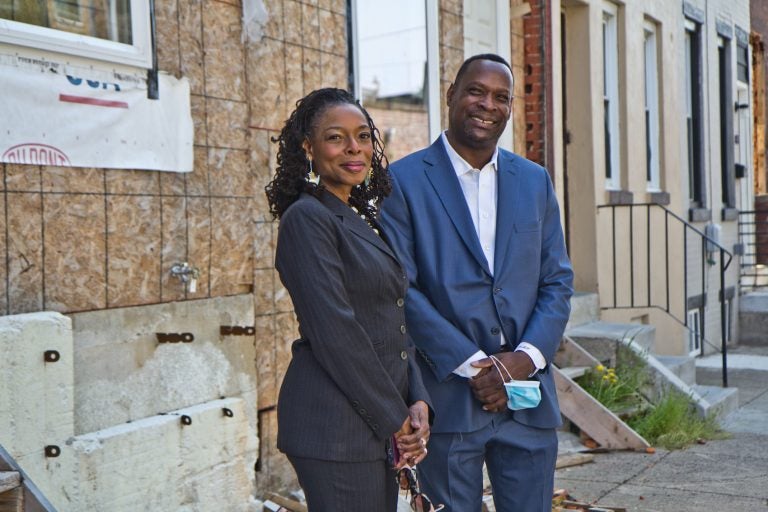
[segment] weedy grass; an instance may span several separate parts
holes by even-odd
[[[701,440],[724,439],[730,435],[721,429],[714,414],[709,414],[705,417],[701,417],[697,412],[694,405],[689,397],[678,391],[670,391],[659,402],[643,414],[628,420],[628,424],[651,444],[670,450],[681,449]]]

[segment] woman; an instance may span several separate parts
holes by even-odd
[[[315,91],[300,100],[278,137],[277,171],[266,189],[272,215],[280,220],[275,266],[294,303],[301,338],[292,345],[293,356],[280,391],[278,403],[278,448],[288,456],[307,498],[309,511],[395,511],[398,487],[393,466],[419,463],[425,455],[429,429],[428,399],[414,356],[414,350],[405,328],[404,299],[408,282],[404,270],[379,230],[376,218],[379,203],[390,192],[390,183],[379,135],[368,113],[344,90],[328,88]],[[399,464],[386,460],[387,449],[401,453]]]

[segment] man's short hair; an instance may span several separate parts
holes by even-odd
[[[510,64],[502,57],[496,54],[488,53],[474,55],[466,59],[462,64],[457,73],[453,83],[457,84],[461,78],[466,72],[467,69],[472,62],[479,60],[487,60],[503,64],[512,72]]]

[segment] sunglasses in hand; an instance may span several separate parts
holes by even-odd
[[[444,508],[444,505],[433,505],[432,501],[424,494],[420,490],[416,473],[416,467],[405,466],[397,472],[397,478],[401,489],[410,492],[411,496],[410,504],[411,508],[414,512],[438,512]]]

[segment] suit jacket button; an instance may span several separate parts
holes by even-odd
[[[361,416],[366,416],[366,412],[367,412],[364,408],[360,408],[362,409],[359,409],[359,414],[363,415]]]
[[[498,327],[495,327],[491,328],[490,332],[492,335],[496,335],[500,334],[500,330]]]
[[[401,350],[400,356],[402,360],[406,360],[408,356],[407,352],[404,349],[402,352]]]
[[[357,408],[359,406],[359,402],[357,401],[352,401],[351,404],[354,408]]]
[[[406,327],[405,325],[401,325],[400,328],[400,332],[403,334],[407,333],[406,332]]]
[[[493,290],[494,295],[495,294],[499,294],[502,290],[501,288],[497,287],[496,286]]]
[[[404,299],[402,298],[398,298],[396,302],[397,306],[399,307],[403,307],[404,305]]]
[[[373,424],[371,428],[375,431],[379,429],[379,425],[377,424]]]

